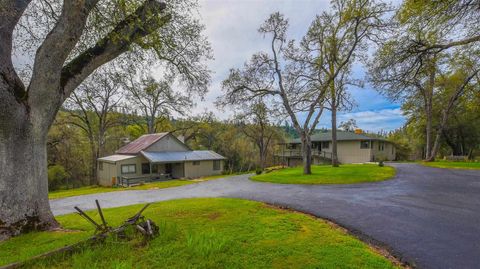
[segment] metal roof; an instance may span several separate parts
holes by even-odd
[[[213,151],[205,150],[196,150],[198,151],[166,152],[146,152],[142,151],[141,154],[152,163],[178,162],[190,161],[213,160],[222,160],[226,158],[219,154]]]
[[[349,141],[372,140],[376,140],[387,141],[383,138],[373,137],[367,136],[363,134],[358,134],[351,132],[341,131],[337,131],[337,141]],[[315,134],[311,136],[311,141],[315,142],[328,141],[332,141],[332,133],[330,130],[329,132],[319,133]],[[301,143],[300,137],[296,139],[293,139],[289,141],[286,142],[288,143]]]
[[[143,150],[147,148],[165,136],[170,133],[164,132],[166,133],[147,134],[140,137],[126,145],[120,148],[120,149],[115,152],[118,154],[137,154],[141,152]]]
[[[98,158],[99,161],[111,162],[115,162],[124,160],[132,158],[134,158],[137,156],[129,155],[109,155],[111,156],[101,157],[103,158]]]

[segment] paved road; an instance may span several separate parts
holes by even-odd
[[[232,197],[256,200],[291,208],[331,220],[349,229],[365,240],[370,240],[387,247],[398,257],[421,268],[480,268],[480,171],[452,170],[425,167],[413,164],[391,164],[397,168],[396,178],[384,182],[349,185],[296,185],[261,183],[248,180],[248,176],[237,176],[227,179],[221,179],[173,188],[155,190],[114,192],[73,197],[51,201],[52,211],[57,215],[73,212],[73,206],[77,205],[85,209],[94,209],[94,199],[99,199],[103,207],[111,207],[181,198],[202,197]]]

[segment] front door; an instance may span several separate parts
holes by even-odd
[[[166,165],[165,163],[165,172],[166,174],[170,174],[171,176],[173,169],[172,170],[172,165],[171,163],[167,163]]]

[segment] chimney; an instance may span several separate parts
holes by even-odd
[[[356,133],[354,134],[362,134],[363,132],[363,130],[358,128],[357,129],[356,128],[354,132]]]

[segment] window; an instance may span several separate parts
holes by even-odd
[[[126,165],[121,165],[121,173],[124,174],[135,174],[136,172],[136,165],[134,164],[130,164]]]
[[[321,147],[323,149],[329,149],[329,144],[331,143],[327,141],[323,141],[325,142],[322,142]]]
[[[98,164],[98,169],[101,171],[103,171],[103,162],[100,161]]]
[[[378,149],[379,151],[383,151],[384,149],[385,143],[383,142],[378,142]]]
[[[221,165],[219,160],[214,160],[213,163],[213,170],[217,171],[220,170]]]
[[[360,141],[360,148],[363,149],[369,149],[370,147],[370,141],[366,140],[364,141]]]
[[[142,174],[150,174],[150,164],[148,163],[142,163]]]
[[[196,165],[194,166],[199,165],[200,165],[200,161],[193,161],[193,165]]]

